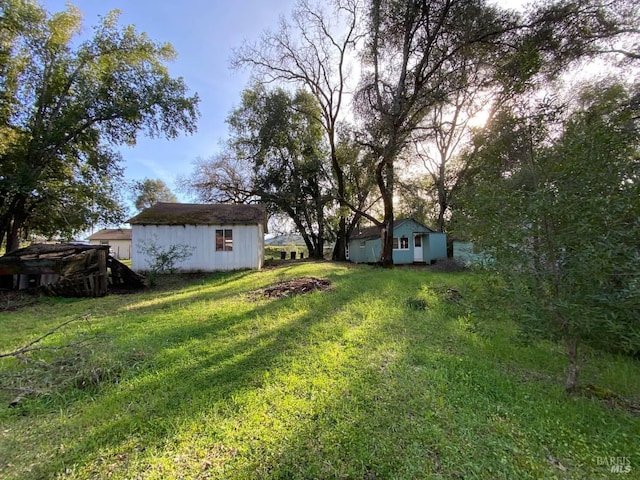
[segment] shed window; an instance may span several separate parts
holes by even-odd
[[[409,248],[409,241],[408,237],[404,236],[399,238],[395,237],[393,239],[393,249],[400,250],[408,250]]]
[[[366,246],[366,241],[363,240],[359,242],[361,243],[359,244],[360,248],[365,248]]]
[[[231,229],[216,229],[216,251],[233,251],[233,238]]]

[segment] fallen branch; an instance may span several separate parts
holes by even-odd
[[[13,357],[21,358],[26,353],[35,351],[48,349],[49,350],[57,350],[63,348],[67,348],[79,345],[84,342],[77,342],[73,344],[70,344],[59,347],[55,347],[33,346],[46,338],[54,334],[66,325],[78,320],[87,320],[91,315],[85,315],[79,319],[75,318],[71,319],[64,322],[38,338],[30,342],[26,345],[14,351],[0,354],[0,358]]]

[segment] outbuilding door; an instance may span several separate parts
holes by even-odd
[[[422,262],[424,261],[423,256],[422,239],[422,235],[420,234],[415,234],[414,237],[414,262]]]

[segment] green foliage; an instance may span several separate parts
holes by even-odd
[[[70,5],[66,11],[50,15],[34,1],[3,0],[0,4],[0,29],[2,35],[0,78],[0,123],[2,131],[0,151],[0,242],[6,240],[9,249],[16,247],[20,236],[29,233],[69,235],[97,222],[112,223],[122,219],[121,199],[122,171],[115,145],[134,144],[138,135],[143,132],[152,136],[165,135],[171,139],[183,131],[194,132],[196,123],[198,97],[188,95],[184,81],[170,77],[165,64],[176,56],[170,45],[153,43],[146,35],[137,33],[132,26],[119,27],[117,11],[111,12],[95,27],[90,38],[77,44],[75,37],[82,27],[80,10]]]
[[[133,189],[133,198],[135,206],[139,211],[150,207],[159,202],[177,202],[177,198],[168,187],[162,179],[151,179],[145,178],[144,180],[134,182]]]
[[[192,256],[195,247],[183,244],[174,244],[166,248],[159,246],[157,236],[152,240],[142,241],[138,247],[139,251],[145,255],[147,263],[149,266],[149,271],[147,275],[147,279],[151,286],[154,286],[158,275],[175,273],[178,263]]]
[[[9,480],[28,478],[204,478],[221,479],[386,478],[407,479],[458,478],[575,478],[588,479],[607,478],[611,471],[601,459],[620,456],[629,460],[634,473],[640,459],[634,440],[640,427],[640,418],[595,396],[568,399],[556,384],[563,370],[563,358],[555,344],[537,340],[525,346],[514,342],[515,327],[490,297],[480,306],[473,292],[490,279],[484,274],[447,274],[411,269],[384,270],[319,262],[305,263],[257,272],[236,272],[161,278],[160,289],[97,299],[44,299],[16,311],[0,311],[0,344],[11,351],[63,321],[91,313],[91,330],[106,341],[94,347],[94,355],[77,360],[89,389],[67,383],[51,389],[47,395],[25,397],[15,408],[0,408],[0,477]],[[628,399],[639,398],[638,360],[596,352],[583,376],[591,383]],[[330,279],[331,290],[275,300],[251,294],[278,282],[308,276]],[[0,382],[19,371],[23,364],[0,362]],[[70,337],[48,339],[47,346],[56,346]],[[66,357],[62,352],[52,352],[47,362]],[[0,389],[2,404],[14,398]],[[422,308],[411,308],[414,299]]]
[[[621,352],[637,352],[640,348],[640,329],[637,322],[640,312],[640,253],[637,240],[640,236],[640,157],[636,107],[630,100],[634,91],[619,84],[602,83],[585,88],[579,96],[576,108],[567,115],[553,105],[542,105],[525,116],[503,113],[493,124],[486,147],[476,158],[478,175],[468,189],[463,208],[467,231],[480,248],[494,256],[493,266],[509,277],[513,296],[530,307],[528,318],[534,326],[557,338],[582,341]]]
[[[330,201],[327,172],[327,153],[323,139],[323,127],[319,120],[321,114],[317,102],[313,96],[301,89],[292,94],[280,88],[269,91],[263,86],[257,85],[243,92],[241,105],[231,112],[227,120],[230,130],[229,151],[220,158],[198,163],[194,175],[187,182],[200,198],[247,202],[258,200],[267,207],[269,213],[283,215],[289,218],[303,238],[311,255],[321,258],[325,239],[325,208]]]

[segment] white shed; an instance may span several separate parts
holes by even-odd
[[[186,272],[249,269],[260,269],[264,261],[264,234],[266,230],[266,212],[263,206],[254,205],[165,203],[160,202],[143,211],[127,221],[132,227],[132,268],[136,271],[147,271],[154,259],[148,258],[145,246],[155,245],[165,252],[173,246],[183,245],[190,249],[191,255],[177,265],[179,271]]]
[[[124,260],[131,258],[132,242],[132,234],[131,229],[103,229],[88,237],[89,242],[94,245],[109,245],[111,250],[113,250],[113,254],[117,259]]]

